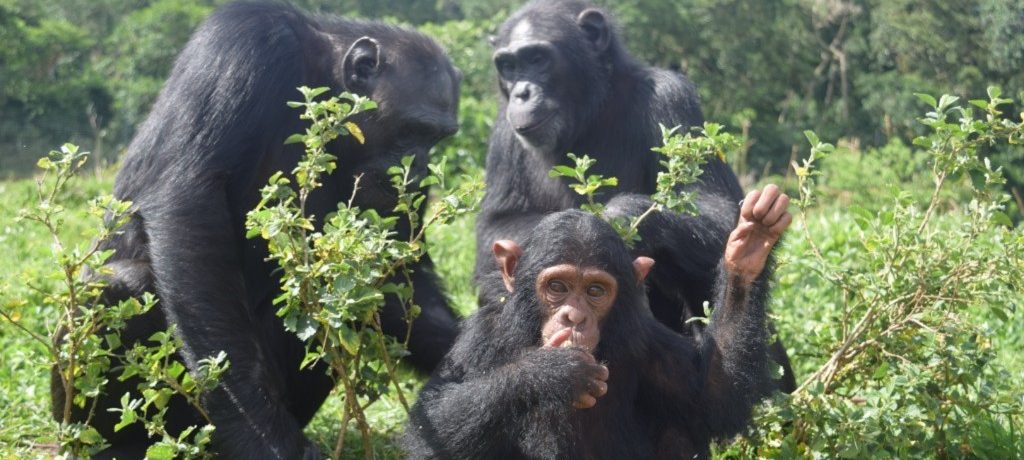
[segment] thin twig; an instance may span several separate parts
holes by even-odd
[[[917,232],[920,233],[924,230],[928,223],[934,209],[936,207],[939,200],[939,194],[945,181],[946,175],[943,173],[939,173],[937,177],[935,186],[929,205],[919,226]]]
[[[27,328],[11,317],[7,312],[0,310],[0,315],[11,324],[29,335],[33,339],[41,343],[48,351],[52,356],[56,357],[59,353],[46,338]]]
[[[407,415],[410,410],[409,405],[405,398],[404,393],[400,387],[400,384],[396,375],[396,366],[391,360],[388,352],[386,342],[384,338],[384,333],[381,328],[379,314],[375,314],[374,319],[373,326],[377,333],[376,335],[380,344],[382,352],[381,356],[389,375],[389,377],[395,388],[399,400]]]

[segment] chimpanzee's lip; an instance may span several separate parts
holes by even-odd
[[[560,348],[565,348],[576,349],[584,352],[591,353],[592,351],[590,348],[584,345],[575,343],[570,340],[567,340],[560,345]]]
[[[554,113],[550,113],[540,121],[524,127],[514,127],[516,133],[521,134],[525,134],[535,130],[542,126],[550,120],[554,115]]]

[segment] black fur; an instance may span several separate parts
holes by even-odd
[[[215,447],[225,458],[315,458],[319,454],[301,432],[333,387],[324,366],[298,371],[304,354],[302,342],[284,329],[271,301],[279,294],[279,281],[263,240],[245,238],[245,214],[259,201],[259,190],[274,171],[291,171],[302,154],[300,145],[283,146],[286,136],[306,129],[297,110],[285,106],[287,101],[301,99],[297,86],[330,86],[333,93],[347,90],[372,97],[380,107],[355,120],[365,131],[365,146],[345,137],[331,145],[339,167],[307,202],[307,211],[320,220],[352,195],[354,176],[363,174],[355,204],[388,213],[397,201],[385,170],[406,155],[416,155],[416,167],[424,171],[427,152],[438,140],[455,132],[459,75],[436,42],[414,31],[376,23],[329,17],[312,17],[288,6],[269,3],[235,3],[219,9],[200,26],[178,59],[150,115],[131,144],[115,184],[116,197],[134,202],[135,216],[122,233],[100,244],[117,251],[110,263],[115,272],[105,296],[109,303],[149,290],[158,294],[158,309],[130,324],[125,336],[131,340],[144,338],[172,322],[185,345],[180,354],[190,369],[201,359],[225,350],[231,363],[218,388],[202,400],[216,427]],[[414,269],[415,301],[423,310],[413,327],[410,362],[424,372],[433,370],[457,335],[457,321],[432,274],[432,263],[427,257]],[[139,458],[150,441],[138,426],[114,434],[116,415],[106,412],[135,381],[120,383],[111,375],[112,384],[99,403],[94,424],[113,445],[104,457]],[[357,78],[342,61],[355,42],[381,54],[373,72]],[[386,333],[404,337],[401,306],[391,297],[382,314]],[[167,423],[172,432],[200,421],[196,413],[176,400]],[[55,411],[59,410],[64,393],[54,385]]]
[[[584,198],[572,191],[564,179],[547,176],[554,165],[567,164],[566,152],[589,156],[597,160],[589,173],[618,178],[618,186],[597,196],[608,205],[608,215],[637,215],[649,208],[649,195],[655,191],[660,155],[650,150],[662,142],[660,126],[691,128],[704,122],[694,85],[684,75],[641,64],[628,53],[610,24],[607,28],[608,44],[604,50],[595,49],[576,19],[592,6],[577,0],[533,1],[510,17],[502,26],[494,43],[499,52],[524,35],[549,43],[560,52],[554,60],[568,68],[565,74],[529,73],[521,69],[520,79],[536,83],[547,98],[559,104],[558,115],[546,123],[559,128],[557,139],[539,147],[523,141],[509,121],[510,90],[502,80],[500,106],[487,157],[486,193],[477,222],[477,254],[475,276],[485,304],[503,291],[499,270],[490,253],[491,244],[498,239],[523,240],[546,213],[578,207]],[[649,256],[658,262],[648,280],[650,308],[656,318],[673,330],[701,336],[701,325],[685,326],[686,319],[703,315],[703,302],[712,300],[715,270],[728,235],[736,223],[743,192],[729,166],[717,158],[711,158],[695,188],[700,216],[693,217],[664,212],[651,215],[640,228],[641,240],[633,254]],[[786,370],[779,387],[787,392],[795,389],[795,380],[783,345],[775,342],[772,355]]]
[[[462,333],[433,378],[426,384],[412,412],[403,443],[411,458],[472,459],[544,458],[548,459],[707,458],[710,439],[736,434],[748,422],[752,405],[771,389],[767,373],[765,313],[763,307],[767,301],[767,271],[748,289],[719,276],[715,284],[715,310],[702,342],[672,331],[652,316],[643,287],[636,282],[629,253],[611,226],[594,216],[570,209],[541,219],[523,245],[524,254],[516,269],[514,290],[507,300],[493,298],[468,319]],[[570,406],[585,379],[578,350],[539,348],[542,320],[534,283],[541,269],[563,263],[602,268],[615,276],[619,287],[617,299],[602,327],[595,358],[609,367],[608,391],[593,408],[578,410]]]

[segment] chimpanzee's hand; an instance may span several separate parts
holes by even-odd
[[[769,184],[763,190],[754,190],[747,195],[743,202],[737,227],[730,235],[727,243],[724,262],[725,268],[730,275],[739,276],[744,283],[749,285],[758,277],[763,270],[772,248],[792,221],[792,216],[787,210],[790,199],[773,184]]]
[[[554,354],[553,358],[560,360],[562,364],[553,367],[563,368],[574,396],[573,406],[579,409],[587,409],[595,406],[598,398],[607,393],[607,381],[609,374],[607,367],[596,362],[592,354],[579,348],[563,348],[562,344],[571,337],[571,329],[565,329],[554,334],[540,351],[549,354]]]

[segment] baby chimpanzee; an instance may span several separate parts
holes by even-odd
[[[771,250],[791,221],[787,197],[772,185],[747,195],[736,228],[730,233],[718,271],[713,316],[701,341],[674,332],[652,317],[642,283],[655,261],[646,257],[633,258],[610,224],[578,210],[561,211],[543,218],[521,247],[506,239],[492,245],[505,285],[483,287],[507,290],[507,295],[483,306],[467,321],[458,340],[422,393],[412,412],[403,443],[412,458],[502,459],[507,458],[706,458],[710,439],[737,433],[748,422],[752,405],[773,388],[767,373],[765,305],[768,295],[767,267]]]

